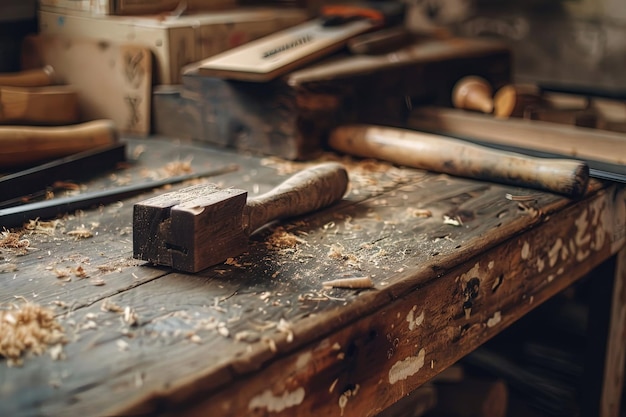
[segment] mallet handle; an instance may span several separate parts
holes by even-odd
[[[246,210],[249,219],[247,230],[251,233],[267,223],[277,219],[302,215],[325,207],[341,199],[347,190],[348,181],[348,175],[344,167],[340,163],[330,162],[320,164],[304,170],[294,175],[267,193],[248,200]]]
[[[573,197],[580,197],[585,193],[589,179],[589,169],[585,162],[565,159],[536,158],[509,152],[494,150],[489,148],[442,136],[403,129],[364,125],[350,125],[336,128],[330,135],[329,143],[335,150],[362,157],[377,158],[402,165],[460,176],[546,190]]]

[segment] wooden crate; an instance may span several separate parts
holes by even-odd
[[[261,8],[250,7],[227,11],[208,12],[186,15],[175,18],[166,18],[154,16],[122,16],[92,17],[52,12],[41,10],[39,14],[40,33],[92,38],[104,41],[127,42],[149,46],[156,59],[155,82],[159,84],[175,84],[181,81],[180,74],[182,67],[239,45],[304,21],[308,16],[304,9],[269,7]]]
[[[181,0],[39,0],[39,6],[41,10],[65,13],[80,13],[90,15],[135,15],[166,12],[174,10],[179,4]],[[238,1],[234,0],[186,0],[187,4],[187,10],[192,10],[197,11],[218,10],[236,7]]]

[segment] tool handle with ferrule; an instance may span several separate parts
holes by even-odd
[[[302,215],[328,206],[340,200],[346,192],[348,184],[348,175],[344,167],[340,163],[330,162],[317,165],[299,172],[288,179],[267,193],[251,199],[247,202],[246,209],[249,220],[247,230],[251,233],[267,223],[277,219]]]
[[[407,166],[459,176],[545,190],[576,198],[582,196],[586,191],[589,179],[589,168],[585,162],[565,159],[536,158],[510,152],[501,151],[442,136],[403,129],[366,125],[349,125],[336,128],[331,134],[329,140],[330,146],[336,150],[357,156],[376,158]]]

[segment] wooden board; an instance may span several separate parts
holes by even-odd
[[[111,15],[134,15],[149,14],[163,12],[170,12],[176,9],[181,2],[178,0],[39,0],[40,9],[51,11],[81,13],[100,16]],[[236,6],[236,0],[186,0],[187,10],[218,10]]]
[[[533,202],[506,200],[505,193],[528,194],[528,190],[448,177],[366,161],[345,160],[353,184],[344,204],[281,225],[296,238],[293,245],[280,246],[271,240],[276,225],[253,238],[249,253],[196,275],[182,274],[132,261],[131,205],[145,196],[66,217],[52,234],[34,233],[27,235],[34,249],[21,257],[5,250],[2,255],[18,268],[2,275],[7,288],[0,295],[0,303],[16,303],[18,295],[53,308],[68,337],[64,359],[53,361],[48,354],[27,357],[22,368],[9,368],[0,360],[0,415],[135,415],[139,414],[240,416],[244,415],[307,416],[334,415],[348,417],[373,416],[494,335],[624,247],[626,213],[622,209],[626,193],[615,186],[603,189],[595,182],[587,199],[576,203],[554,195],[532,192]],[[265,192],[295,170],[308,165],[183,146],[151,139],[133,142],[129,152],[141,161],[115,177],[140,181],[147,171],[156,175],[167,162],[188,161],[193,170],[236,163],[241,169],[209,181],[252,191],[252,195]],[[376,288],[368,290],[323,289],[321,283],[333,277],[370,276]],[[89,277],[57,278],[59,273],[81,265]],[[79,240],[67,233],[82,225],[91,229],[93,237]],[[107,303],[129,309],[127,315],[106,309]],[[444,224],[444,215],[462,220],[463,225]],[[102,181],[88,187],[108,185]]]
[[[309,159],[324,149],[328,131],[341,123],[358,122],[403,125],[409,113],[411,100],[445,103],[449,101],[449,92],[458,78],[468,74],[480,74],[497,86],[510,81],[510,53],[501,43],[454,39],[443,41],[434,39],[420,41],[393,54],[374,56],[361,56],[339,55],[265,83],[239,81],[203,76],[197,72],[187,71],[183,77],[183,89],[161,89],[155,102],[155,113],[159,114],[157,133],[180,138],[191,138],[222,146],[291,159]]]
[[[83,120],[110,119],[114,121],[120,131],[134,134],[145,135],[150,132],[152,71],[152,59],[148,47],[95,41],[87,38],[76,38],[42,35],[32,35],[25,38],[23,45],[22,64],[24,69],[40,68],[45,65],[52,65],[60,83],[72,85],[78,92],[81,116]]]

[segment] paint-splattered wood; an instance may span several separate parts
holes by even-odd
[[[134,199],[67,217],[54,236],[27,235],[35,249],[20,257],[3,250],[2,256],[18,269],[1,275],[0,302],[17,302],[15,294],[54,308],[68,338],[63,360],[53,361],[49,356],[27,357],[22,368],[4,368],[0,375],[0,415],[129,415],[142,412],[201,415],[374,415],[618,251],[624,245],[624,191],[613,186],[604,189],[594,182],[590,196],[577,204],[555,195],[454,178],[374,162],[343,159],[352,178],[351,188],[343,204],[280,224],[293,237],[291,245],[279,246],[277,224],[252,237],[250,252],[193,276],[131,261],[131,210]],[[145,157],[129,170],[129,181],[158,171],[168,159],[188,162],[193,170],[239,164],[239,170],[210,179],[222,185],[250,190],[251,195],[266,191],[304,165],[186,147],[166,147],[162,142],[135,142],[146,150]],[[321,283],[332,278],[370,276],[376,288],[363,290],[325,289]],[[93,277],[58,279],[55,271],[74,268],[80,265]],[[82,225],[92,230],[93,238],[77,240],[66,233]],[[532,200],[521,202],[506,199],[505,194],[532,194]],[[105,285],[93,285],[96,278]]]

